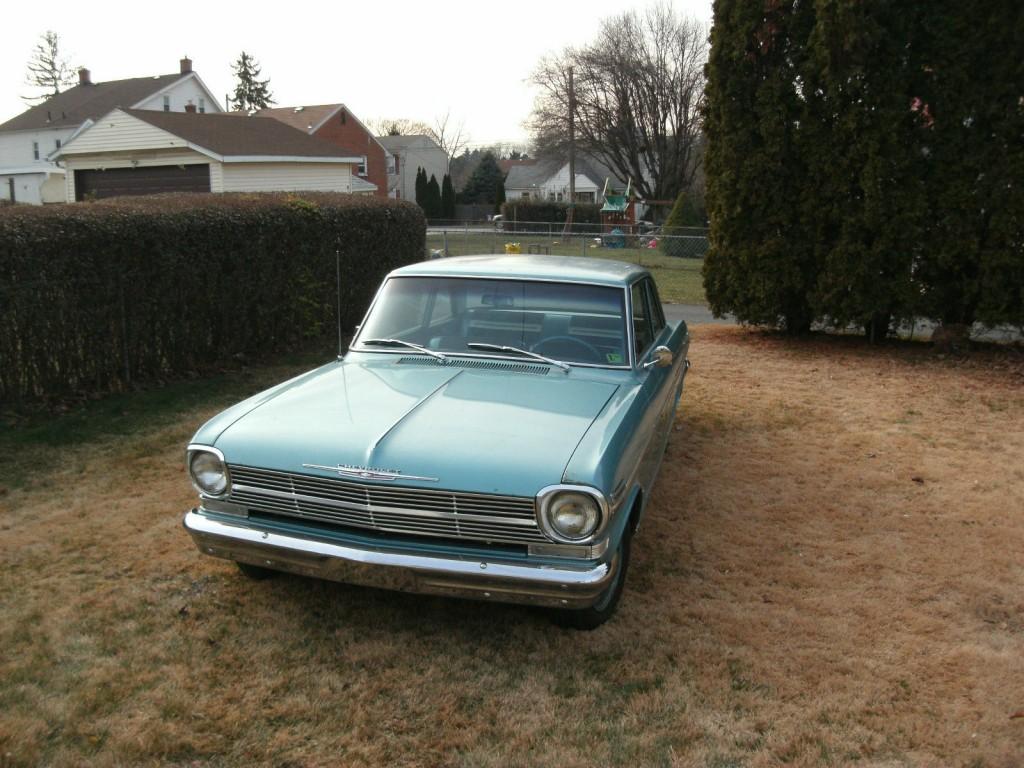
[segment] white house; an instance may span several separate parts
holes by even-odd
[[[449,159],[446,153],[431,137],[424,135],[411,135],[407,136],[381,136],[377,138],[390,154],[388,172],[388,189],[389,197],[415,201],[415,181],[418,168],[424,168],[428,178],[432,175],[436,177],[438,184],[441,184],[444,175],[448,173]]]
[[[511,202],[518,199],[541,200],[555,202],[569,202],[569,167],[567,162],[558,167],[549,164],[530,162],[511,165],[504,183],[506,201]],[[628,182],[618,178],[614,171],[591,157],[583,156],[575,161],[575,183],[576,203],[604,203],[603,193],[607,181],[610,190],[621,192],[626,189]],[[641,216],[646,210],[646,206],[637,202],[637,215]]]
[[[363,161],[337,146],[270,117],[248,116],[241,113],[201,114],[191,109],[183,113],[132,109],[113,109],[63,145],[56,155],[66,168],[66,199],[72,201],[113,196],[182,191],[207,192],[258,191],[324,191],[353,192],[352,168]]]
[[[79,84],[0,124],[0,198],[35,204],[66,201],[65,169],[55,162],[55,153],[100,117],[116,107],[157,111],[182,112],[190,105],[201,113],[219,113],[223,111],[217,100],[193,70],[191,59],[180,60],[179,73],[96,83],[92,82],[89,70],[79,69]]]

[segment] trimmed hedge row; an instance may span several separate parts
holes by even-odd
[[[537,223],[564,224],[568,215],[568,204],[564,202],[556,202],[536,200],[512,200],[501,204],[501,212],[504,218],[503,227],[504,231],[514,231],[523,232],[538,231]],[[591,231],[600,232],[600,214],[601,206],[597,204],[577,203],[573,214],[574,231],[589,231],[580,225],[595,225]],[[542,228],[546,232],[548,228]]]
[[[117,199],[90,204],[43,207],[17,206],[0,211],[0,402],[115,390],[135,380],[179,374],[238,354],[257,356],[289,348],[304,339],[333,334],[336,327],[336,269],[340,258],[343,329],[358,323],[383,275],[397,266],[421,260],[425,244],[425,221],[419,208],[409,203],[326,193],[294,194],[175,195]]]

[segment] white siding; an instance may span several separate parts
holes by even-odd
[[[148,97],[136,105],[121,105],[130,108],[163,111],[163,96],[168,95],[170,102],[170,111],[177,112],[183,112],[189,100],[198,108],[200,104],[200,99],[205,99],[205,113],[214,113],[223,112],[223,109],[216,99],[211,99],[195,78],[188,78],[175,83],[166,90]]]
[[[424,168],[428,179],[434,174],[440,186],[447,171],[447,157],[443,150],[432,142],[422,141],[411,145],[394,153],[398,156],[398,175],[399,179],[398,188],[401,193],[401,198],[406,200],[415,201],[415,180],[418,166]]]
[[[92,154],[103,152],[180,148],[188,146],[185,140],[124,113],[116,110],[100,119],[66,146],[64,152],[65,158],[69,160],[75,155]]]
[[[0,169],[0,200],[8,200],[10,196],[11,181],[13,180],[14,190],[14,195],[16,202],[38,205],[42,203],[42,187],[46,179],[46,175],[42,173],[5,174]]]
[[[305,163],[265,162],[261,163],[225,163],[222,167],[223,178],[221,191],[228,192],[257,191],[326,191],[351,192],[351,168],[348,164],[330,163]]]
[[[201,154],[187,149],[156,152],[134,155],[70,155],[66,157],[66,179],[67,201],[75,202],[74,170],[159,166],[170,165],[211,164],[211,191],[220,191],[213,188],[214,167],[220,164]]]
[[[569,173],[568,162],[560,170],[541,185],[540,190],[540,198],[548,201],[553,193],[555,200],[568,201],[569,197]],[[575,190],[577,194],[581,192],[595,192],[595,201],[603,189],[604,179],[599,180],[591,180],[583,174],[576,173]],[[600,183],[598,187],[595,182]]]
[[[56,141],[66,142],[77,127],[67,127],[67,128],[32,131],[17,131],[0,133],[0,174],[3,168],[17,167],[22,168],[32,165],[51,166],[44,159],[56,149]],[[38,142],[40,159],[36,161],[33,156],[33,142]]]

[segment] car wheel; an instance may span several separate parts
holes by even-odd
[[[263,567],[241,562],[236,562],[237,567],[242,574],[248,578],[254,580],[263,580],[275,577],[280,572]]]
[[[595,605],[589,608],[557,610],[554,617],[555,622],[563,627],[581,630],[593,630],[605,623],[615,614],[625,584],[629,561],[632,532],[632,526],[627,524],[618,548],[619,567],[615,578]]]

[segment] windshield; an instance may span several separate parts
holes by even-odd
[[[435,352],[531,359],[527,352],[570,363],[620,367],[628,365],[623,290],[614,287],[514,280],[426,277],[400,277],[389,279],[360,331],[357,349],[364,351],[401,351],[405,354],[423,354],[396,342],[407,342]],[[502,351],[496,347],[517,348]]]

